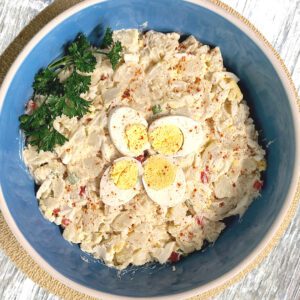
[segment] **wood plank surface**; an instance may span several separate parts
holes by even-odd
[[[213,299],[220,300],[236,299],[241,300],[283,300],[300,300],[300,208],[297,213],[290,226],[278,245],[259,267],[246,276],[243,280],[228,289]],[[222,0],[227,4],[233,7],[252,22],[267,38],[280,54],[292,75],[292,76],[299,93],[300,87],[300,0]],[[0,53],[2,53],[12,40],[31,19],[52,2],[52,0],[0,0]],[[37,299],[54,300],[59,298],[49,293],[30,280],[23,273],[19,271],[0,249],[0,300],[28,300]]]

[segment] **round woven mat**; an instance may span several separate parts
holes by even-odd
[[[70,288],[53,278],[36,263],[32,259],[17,241],[6,223],[0,212],[0,246],[15,264],[21,270],[30,278],[35,282],[50,292],[64,299],[71,300],[94,299]],[[45,9],[26,26],[0,57],[0,84],[1,84],[8,70],[20,52],[33,36],[44,26],[56,16],[72,6],[83,1],[77,0],[57,0]],[[202,294],[192,298],[193,300],[200,299],[208,299],[215,296],[243,278],[248,273],[252,270],[270,253],[272,249],[277,243],[283,234],[290,222],[296,210],[300,196],[300,181],[298,181],[298,188],[291,205],[280,227],[273,238],[261,253],[257,256],[255,260],[239,273],[228,281],[220,286]],[[282,67],[290,81],[291,88],[294,90],[295,98],[297,98],[296,90],[287,69],[278,54],[272,46],[252,24],[246,19],[230,7],[218,0],[209,0],[214,3],[239,19],[248,26],[267,47],[270,48],[279,61]],[[300,112],[300,106],[298,101],[299,110]]]

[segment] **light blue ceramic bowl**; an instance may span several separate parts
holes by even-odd
[[[86,1],[69,10],[52,21],[28,44],[11,68],[2,86],[0,98],[1,107],[0,124],[0,151],[1,209],[10,227],[20,242],[34,259],[53,276],[73,288],[96,297],[114,298],[119,296],[136,297],[148,297],[167,296],[171,299],[188,297],[209,290],[233,276],[247,266],[268,243],[282,221],[295,193],[299,165],[299,116],[294,94],[286,74],[274,54],[258,36],[240,20],[219,7],[205,0],[189,2],[177,0],[116,0],[112,1]],[[22,142],[18,127],[18,116],[23,113],[24,105],[32,94],[32,84],[35,73],[62,53],[62,45],[74,39],[78,32],[85,32],[94,41],[100,41],[95,28],[100,24],[102,29],[109,26],[115,29],[139,27],[146,22],[147,28],[165,32],[174,31],[187,35],[192,34],[204,43],[214,46],[218,45],[221,49],[226,67],[241,78],[241,87],[259,131],[262,144],[266,147],[269,141],[274,142],[267,149],[268,169],[264,176],[265,185],[262,191],[262,196],[253,203],[240,222],[235,219],[213,246],[189,256],[177,264],[175,273],[171,265],[131,268],[119,276],[116,270],[107,267],[82,252],[77,245],[72,245],[64,240],[57,226],[46,221],[40,213],[34,191],[34,184],[25,167],[21,157]]]

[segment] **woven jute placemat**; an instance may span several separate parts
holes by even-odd
[[[10,230],[1,213],[0,214],[0,247],[6,253],[19,269],[35,282],[50,292],[64,299],[70,300],[95,299],[78,292],[68,287],[52,277],[37,264],[29,255],[18,242]],[[45,9],[26,26],[0,57],[0,83],[2,83],[5,76],[11,65],[24,47],[39,30],[55,17],[72,6],[83,1],[77,0],[57,0]],[[202,294],[191,299],[208,299],[220,293],[233,284],[237,282],[258,265],[271,251],[283,234],[296,211],[300,195],[300,185],[298,180],[298,187],[288,211],[280,227],[273,238],[258,256],[255,260],[239,273],[228,281],[220,286]],[[281,58],[271,45],[250,22],[230,7],[218,0],[209,0],[234,16],[238,18],[252,30],[257,36],[274,54],[280,63],[284,71],[289,79],[291,88],[295,94],[297,100],[297,93],[289,73]],[[298,102],[300,112],[299,100]]]

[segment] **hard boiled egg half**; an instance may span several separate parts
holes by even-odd
[[[148,127],[148,123],[142,115],[142,114],[135,110],[129,107],[118,107],[112,111],[109,117],[108,122],[108,128],[110,135],[112,141],[119,152],[126,156],[135,157],[141,155],[145,150],[150,148],[147,131]]]
[[[118,206],[124,204],[128,202],[136,196],[140,191],[141,187],[141,183],[142,167],[141,163],[133,158],[127,157],[122,157],[115,160],[112,165],[106,169],[101,179],[100,184],[100,197],[103,202],[104,203],[110,206]]]
[[[143,165],[144,173],[142,179],[144,187],[148,195],[153,201],[162,206],[168,207],[172,207],[183,201],[186,188],[186,184],[185,177],[183,170],[179,167],[175,165],[172,161],[167,158],[160,155],[155,155],[148,158]]]
[[[203,130],[200,124],[192,119],[188,117],[184,116],[166,116],[153,121],[149,128],[148,133],[150,143],[153,149],[160,154],[176,157],[185,156],[191,153],[196,151],[205,141],[205,135]]]

